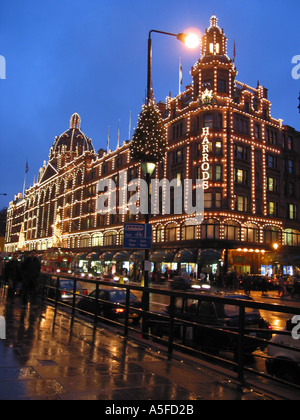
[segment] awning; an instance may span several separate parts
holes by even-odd
[[[201,265],[207,265],[214,264],[218,263],[221,258],[222,258],[222,254],[221,251],[213,249],[199,249],[198,254],[198,263]]]
[[[279,252],[268,252],[270,253],[265,254],[263,258],[262,259],[262,264],[265,265],[272,265],[276,263],[279,264],[289,266],[295,265],[293,263],[293,259],[289,256]]]
[[[89,253],[86,257],[87,260],[94,261],[98,260],[100,255],[100,252],[91,252],[93,253]]]
[[[174,258],[174,262],[192,263],[196,263],[197,257],[197,251],[194,249],[182,249],[177,252]]]
[[[130,259],[130,253],[126,251],[119,251],[113,255],[113,261],[121,262],[124,261],[129,261]]]
[[[131,254],[129,258],[129,261],[134,262],[140,262],[144,260],[145,256],[145,252],[141,250],[137,251],[136,251]]]
[[[112,261],[113,259],[114,252],[106,252],[104,253],[99,256],[99,260],[104,261]]]
[[[85,254],[81,253],[76,254],[74,257],[74,261],[73,259],[74,263],[76,261],[82,260],[86,260],[86,258],[87,254],[83,253]]]
[[[167,250],[155,250],[157,251],[153,251],[150,257],[150,259],[152,262],[156,262],[160,263],[165,262],[174,262],[174,258],[175,252],[174,252]]]

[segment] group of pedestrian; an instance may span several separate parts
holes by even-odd
[[[13,305],[16,293],[18,289],[21,291],[23,308],[25,308],[30,298],[31,305],[36,305],[37,299],[37,286],[41,268],[41,264],[37,256],[36,251],[32,251],[23,262],[19,262],[17,253],[13,253],[13,258],[4,266],[2,266],[2,280],[6,282],[8,285],[7,301]]]

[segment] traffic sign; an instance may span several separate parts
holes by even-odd
[[[152,243],[152,224],[134,223],[124,223],[124,248],[139,249],[151,249]]]

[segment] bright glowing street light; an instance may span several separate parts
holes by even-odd
[[[185,44],[187,48],[193,49],[197,48],[200,44],[200,39],[198,35],[194,33],[190,33],[186,34],[185,33],[181,33],[177,35],[177,39],[184,43]]]

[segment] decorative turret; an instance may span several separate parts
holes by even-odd
[[[218,56],[219,60],[223,55],[225,59],[226,57],[226,61],[231,61],[227,55],[227,39],[224,33],[223,29],[220,29],[217,24],[218,20],[214,14],[210,20],[211,26],[207,29],[203,38],[202,47],[202,60],[211,59],[211,56]]]
[[[206,29],[205,34],[202,39],[202,55],[201,57],[192,69],[192,74],[194,82],[194,99],[203,102],[202,98],[204,93],[208,94],[209,93],[211,97],[222,96],[229,96],[233,99],[234,85],[235,79],[237,72],[234,64],[227,54],[227,39],[223,30],[218,25],[218,19],[214,14],[210,20],[210,27]],[[216,97],[215,104],[217,99]]]
[[[80,130],[81,119],[78,113],[74,113],[71,117],[70,122],[70,129],[76,129]]]

